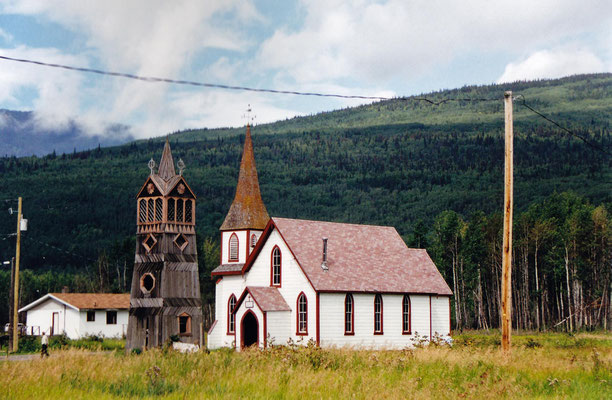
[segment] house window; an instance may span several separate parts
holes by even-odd
[[[229,299],[228,304],[227,316],[228,326],[227,330],[228,334],[234,334],[235,332],[235,314],[232,312],[236,304],[236,297],[232,294]]]
[[[354,334],[354,304],[353,297],[350,293],[345,296],[345,316],[344,320],[345,328],[345,335],[350,335]]]
[[[403,299],[402,312],[402,334],[411,334],[411,305],[410,300],[408,295],[404,295]]]
[[[178,316],[179,331],[179,335],[184,336],[190,336],[191,334],[191,317],[190,315],[186,313],[182,313],[182,314]]]
[[[308,317],[307,302],[307,298],[303,292],[298,296],[297,303],[297,308],[298,312],[297,317],[297,324],[296,335],[307,335],[307,325]]]
[[[254,234],[252,234],[251,239],[251,247],[254,248],[257,242],[257,236]]]
[[[94,322],[95,320],[95,311],[87,311],[87,316],[86,321],[89,322]]]
[[[239,243],[237,235],[233,233],[230,238],[229,243],[229,260],[232,261],[238,261],[239,247]]]
[[[117,311],[107,311],[106,314],[106,321],[107,325],[113,325],[117,324]]]
[[[275,286],[280,287],[281,285],[281,252],[277,245],[275,246],[272,252],[271,261],[271,286]]]
[[[376,293],[374,301],[374,334],[383,334],[383,307],[382,296]]]

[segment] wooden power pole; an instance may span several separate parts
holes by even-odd
[[[503,237],[502,272],[502,290],[501,297],[502,319],[502,349],[505,353],[510,351],[511,335],[511,320],[512,298],[511,283],[512,261],[512,240],[513,208],[513,118],[512,91],[506,91],[504,95],[505,101],[505,167],[504,214]]]
[[[18,210],[17,227],[16,252],[14,272],[14,290],[13,294],[14,298],[13,309],[13,322],[12,327],[13,333],[12,344],[13,342],[12,351],[15,352],[18,350],[18,327],[19,323],[18,316],[19,292],[19,273],[20,253],[21,231],[22,209],[22,198],[18,197]]]

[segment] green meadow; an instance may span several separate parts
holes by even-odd
[[[355,398],[359,399],[382,398],[392,399],[429,398],[453,399],[460,398],[568,398],[595,399],[612,398],[612,334],[605,332],[572,334],[555,333],[514,335],[511,355],[504,355],[499,349],[500,334],[473,332],[456,335],[453,347],[434,345],[398,351],[376,351],[341,349],[321,349],[314,346],[277,346],[264,350],[254,349],[242,352],[227,350],[182,354],[167,350],[157,350],[136,354],[126,354],[122,351],[93,352],[68,346],[52,352],[49,358],[26,361],[0,362],[0,397],[8,399],[47,399],[56,398],[79,399],[151,398],[174,399],[224,398],[263,399]]]

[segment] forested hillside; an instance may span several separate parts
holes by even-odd
[[[447,98],[499,99],[494,101],[453,101],[435,105],[409,98],[393,100],[254,127],[252,131],[262,194],[270,215],[394,226],[410,245],[427,248],[455,293],[454,326],[498,326],[498,295],[503,194],[503,91],[509,89],[520,95],[531,105],[604,150],[611,152],[612,74],[599,74],[544,81],[465,88],[419,96],[438,101]],[[571,326],[610,324],[610,243],[611,157],[571,136],[521,106],[522,98],[515,100],[515,231],[514,284],[515,324],[521,327],[551,326],[575,311]],[[5,210],[16,205],[15,197],[24,197],[24,216],[30,220],[23,242],[23,304],[67,284],[72,290],[128,290],[133,260],[136,208],[135,195],[148,175],[147,160],[161,158],[163,138],[83,152],[36,157],[0,159],[0,191]],[[196,213],[203,300],[212,303],[215,293],[208,274],[218,263],[218,230],[233,198],[245,129],[182,131],[169,136],[175,159],[182,158],[187,166],[184,176],[198,196]],[[14,238],[6,235],[15,230],[15,216],[3,211],[0,216],[0,257],[7,261],[14,253]],[[7,293],[8,275],[4,269],[0,283],[0,295]],[[6,318],[6,305],[2,303],[1,320]]]

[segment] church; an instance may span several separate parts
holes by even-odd
[[[270,217],[261,197],[250,129],[247,123],[246,134],[235,197],[221,228],[221,264],[211,273],[216,282],[215,305],[216,319],[208,331],[208,348],[233,347],[239,350],[254,345],[263,348],[272,345],[282,345],[290,341],[305,344],[311,341],[322,347],[344,347],[379,349],[399,349],[412,346],[416,341],[450,336],[450,299],[452,292],[425,250],[408,248],[396,230],[392,227]]]

